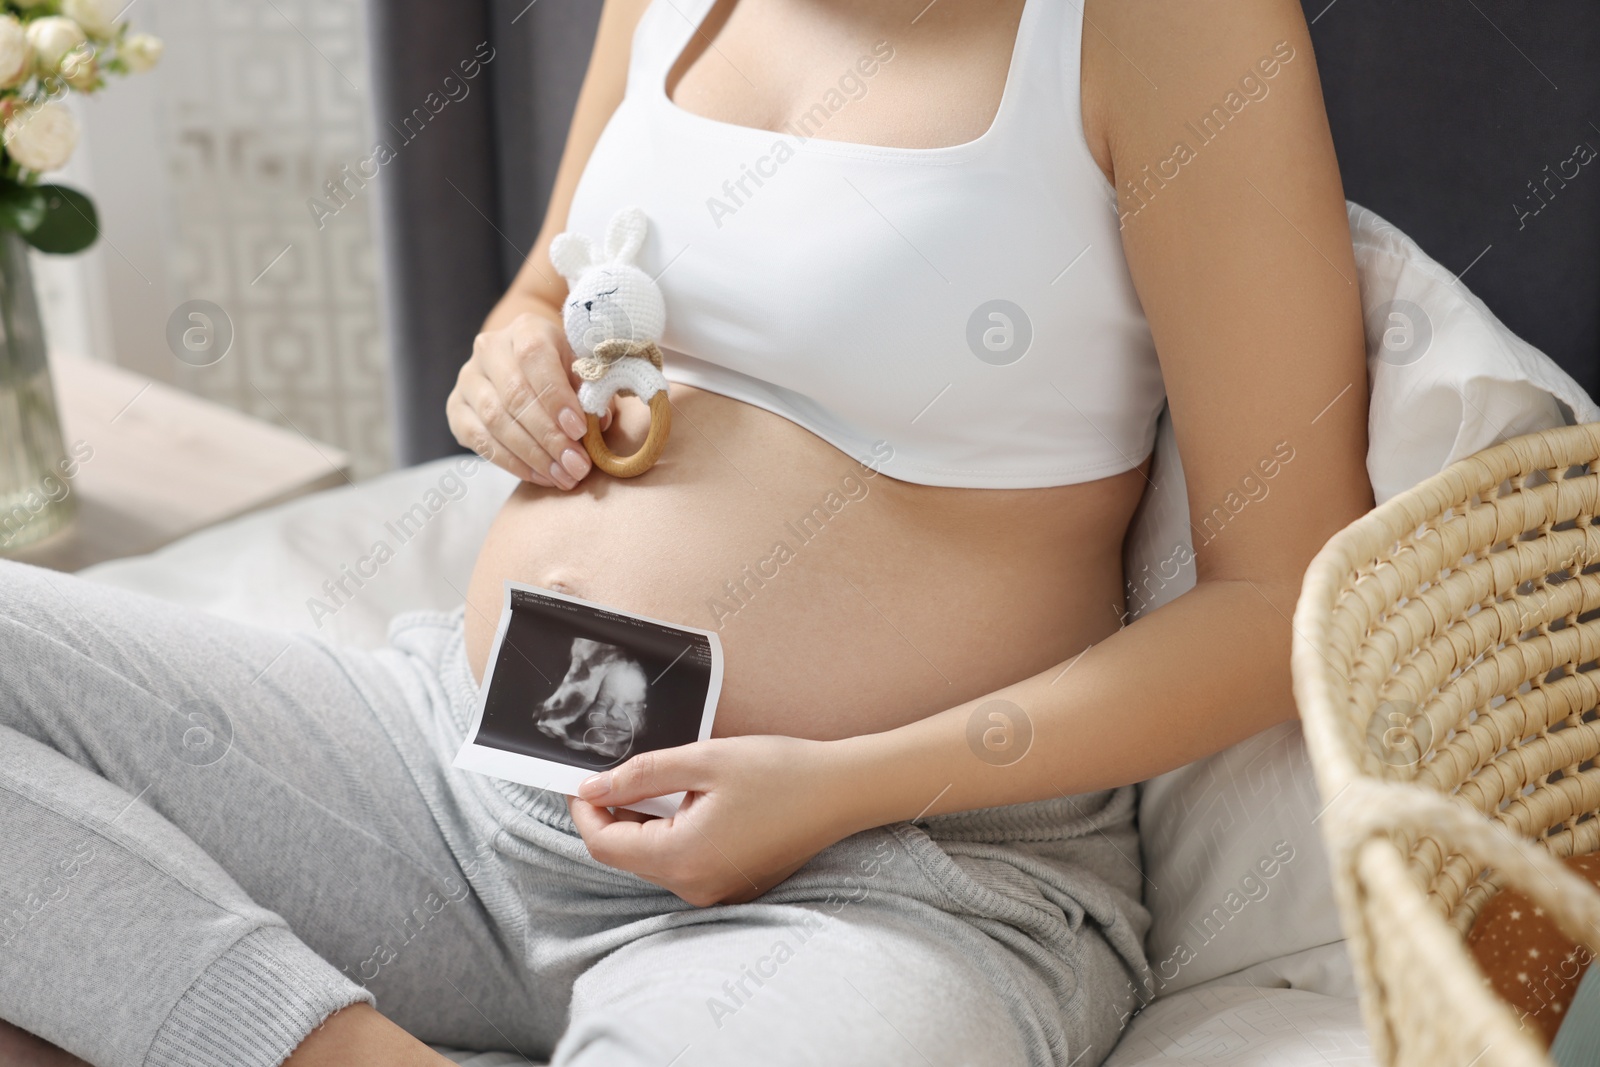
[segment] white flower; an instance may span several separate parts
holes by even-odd
[[[62,13],[77,23],[91,37],[106,39],[113,36],[116,28],[116,17],[124,7],[123,0],[63,0]]]
[[[32,51],[21,23],[14,15],[0,15],[0,87],[8,88],[23,81],[30,71]]]
[[[71,86],[82,91],[89,91],[93,89],[98,79],[98,65],[95,51],[91,45],[85,44],[67,54],[60,62],[59,71],[62,76]]]
[[[55,170],[65,165],[75,149],[78,139],[78,125],[72,113],[64,106],[52,102],[20,109],[4,124],[4,145],[11,158],[24,168],[39,173]]]
[[[163,54],[164,46],[162,39],[146,33],[132,34],[125,39],[117,52],[132,73],[141,73],[149,70],[156,66]]]
[[[46,74],[55,73],[64,57],[86,43],[86,36],[80,26],[71,19],[58,16],[47,16],[28,23],[26,30],[27,39],[34,48],[39,69]]]

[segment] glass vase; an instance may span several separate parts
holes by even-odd
[[[13,552],[61,530],[70,522],[78,503],[63,473],[71,469],[67,462],[26,244],[14,231],[0,231],[0,555]]]

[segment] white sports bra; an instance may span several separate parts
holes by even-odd
[[[785,417],[881,472],[905,481],[952,487],[1028,488],[1085,482],[1131,469],[1151,452],[1164,391],[1152,339],[1122,255],[1114,192],[1088,149],[1081,123],[1079,80],[1081,12],[1072,0],[1026,0],[1003,96],[991,127],[975,141],[934,149],[880,147],[825,139],[828,118],[861,93],[894,50],[882,42],[842,75],[840,85],[781,133],[707,119],[682,109],[667,97],[665,80],[716,0],[656,0],[642,16],[633,39],[625,96],[602,133],[576,189],[566,228],[599,237],[617,208],[637,204],[652,224],[637,263],[660,282],[668,313],[663,345],[668,379],[731,397]]]

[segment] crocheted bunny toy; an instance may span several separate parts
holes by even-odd
[[[648,219],[638,207],[627,207],[617,211],[608,224],[603,250],[585,234],[563,233],[552,241],[550,261],[570,284],[563,315],[567,338],[577,356],[573,369],[584,382],[579,394],[580,405],[591,414],[602,415],[615,392],[632,393],[648,403],[655,392],[667,390],[659,344],[665,321],[664,302],[658,284],[632,262],[642,247],[648,230]],[[621,362],[629,357],[648,363],[651,375],[644,366]],[[604,382],[610,388],[590,388],[591,384]]]
[[[645,214],[635,206],[619,209],[609,222],[603,249],[585,234],[563,233],[552,240],[550,260],[570,285],[563,313],[566,334],[576,356],[572,369],[583,382],[578,391],[579,404],[589,417],[584,445],[597,466],[616,477],[634,477],[650,469],[658,459],[670,431],[671,412],[660,344],[665,322],[664,299],[654,280],[632,262],[642,248],[649,227]],[[627,458],[612,453],[600,433],[599,420],[617,394],[634,395],[651,407],[650,434],[638,452]]]

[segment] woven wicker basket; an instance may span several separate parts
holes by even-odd
[[[1324,806],[1318,818],[1332,858],[1337,898],[1378,1063],[1413,1067],[1551,1067],[1536,1031],[1491,991],[1468,951],[1464,937],[1487,899],[1504,886],[1524,891],[1570,935],[1600,957],[1600,894],[1555,858],[1600,850],[1600,662],[1600,427],[1599,423],[1533,433],[1481,451],[1378,507],[1331,539],[1309,567],[1295,614],[1292,662],[1296,696]]]

